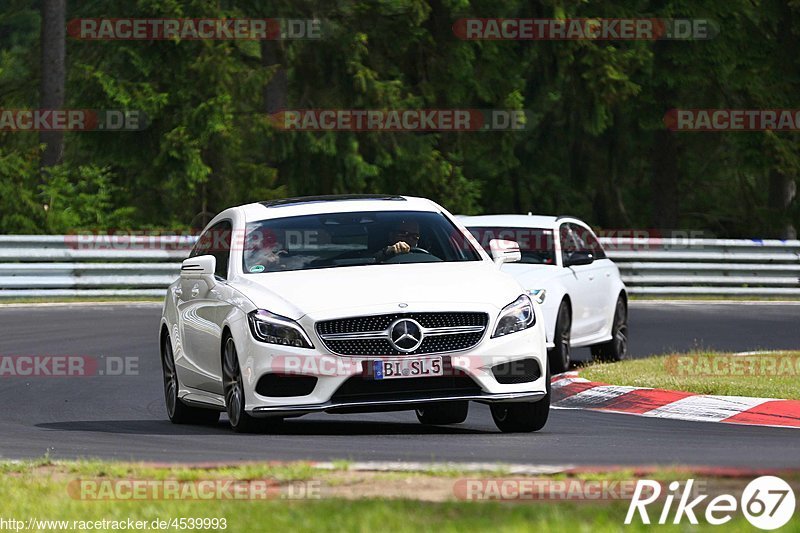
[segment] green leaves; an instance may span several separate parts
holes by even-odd
[[[775,0],[634,1],[522,0],[315,0],[262,2],[255,0],[89,0],[69,3],[69,17],[276,17],[321,19],[324,38],[263,43],[252,41],[68,41],[68,108],[141,110],[149,117],[149,128],[135,133],[95,132],[67,133],[64,165],[41,177],[36,166],[39,147],[37,134],[0,132],[0,232],[56,232],[105,224],[182,227],[202,212],[216,212],[230,205],[287,195],[374,192],[429,196],[456,212],[570,212],[607,227],[652,227],[659,204],[650,182],[659,170],[652,157],[663,149],[664,115],[670,108],[796,108],[799,81],[800,3]],[[675,215],[678,225],[734,237],[770,229],[769,179],[795,178],[800,170],[800,147],[794,134],[781,133],[674,134],[674,177],[660,175],[680,198]],[[452,24],[461,17],[702,17],[718,21],[721,33],[711,41],[464,41],[453,35]],[[267,110],[285,106],[290,109],[518,109],[527,111],[526,129],[512,132],[286,132],[269,123]],[[0,14],[0,105],[6,108],[38,107],[38,3],[33,0],[6,0],[11,6]],[[797,201],[788,212],[797,217]],[[742,205],[752,216],[741,216]]]

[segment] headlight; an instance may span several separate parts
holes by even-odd
[[[290,319],[263,310],[252,311],[248,316],[251,332],[256,339],[262,342],[273,344],[295,347],[306,348],[313,348],[312,344],[300,325]]]
[[[491,338],[499,337],[529,328],[536,323],[532,302],[527,295],[521,295],[516,301],[507,306],[501,311],[496,328]]]

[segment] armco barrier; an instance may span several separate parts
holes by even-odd
[[[76,236],[0,236],[0,299],[65,297],[72,296],[101,297],[108,296],[161,297],[170,283],[178,277],[181,260],[186,257],[192,238],[152,237],[132,237],[107,243],[82,241]],[[748,240],[601,238],[607,253],[620,268],[624,281],[632,294],[664,295],[717,295],[800,296],[800,241]]]
[[[800,241],[757,240],[673,239],[607,239],[600,239],[609,256],[619,267],[625,283],[632,294],[667,295],[743,295],[766,296],[800,296]]]

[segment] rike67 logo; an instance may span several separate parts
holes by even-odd
[[[750,482],[742,492],[740,499],[730,494],[719,494],[705,503],[704,513],[700,512],[701,504],[710,497],[704,494],[697,495],[693,489],[694,479],[687,480],[683,488],[678,480],[668,484],[668,491],[663,499],[663,506],[658,513],[663,489],[661,483],[651,480],[638,480],[624,523],[630,525],[637,514],[643,524],[651,524],[651,520],[662,525],[669,523],[680,524],[685,520],[694,525],[698,524],[698,516],[702,516],[709,525],[722,525],[727,523],[740,511],[755,528],[766,530],[774,530],[787,524],[794,514],[796,502],[794,493],[790,485],[780,478],[773,476],[762,476]],[[650,512],[655,512],[651,517]]]

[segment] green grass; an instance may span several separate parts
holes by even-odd
[[[696,352],[631,360],[608,364],[591,364],[581,370],[581,376],[589,380],[616,385],[658,388],[706,394],[776,398],[800,400],[800,350],[773,354],[738,356],[716,352]],[[742,364],[737,370],[732,364]],[[775,363],[773,368],[770,359]]]
[[[30,517],[39,519],[96,521],[133,519],[151,522],[155,519],[190,518],[226,518],[229,532],[274,531],[503,531],[576,531],[581,532],[644,531],[650,528],[635,521],[631,527],[623,524],[628,505],[627,501],[599,502],[469,502],[452,499],[438,502],[422,501],[413,498],[395,499],[381,498],[380,477],[375,485],[374,495],[363,499],[337,497],[309,500],[209,501],[163,500],[112,501],[85,501],[71,497],[66,487],[77,478],[132,479],[276,479],[280,481],[319,479],[326,486],[336,486],[331,481],[337,477],[352,476],[344,464],[337,470],[316,470],[307,463],[277,464],[261,464],[205,469],[175,466],[163,468],[142,465],[96,461],[52,462],[46,459],[20,463],[0,463],[0,518],[26,520]],[[748,531],[752,529],[740,513],[724,527],[726,531]],[[631,479],[632,471],[623,470],[591,475],[593,479]],[[687,479],[687,474],[666,469],[646,477],[657,479]],[[433,478],[433,474],[419,473],[400,474],[391,472],[392,476],[405,475],[411,482]],[[665,531],[687,531],[688,525],[658,527]],[[713,526],[703,524],[701,517],[701,525],[690,530],[714,530]],[[796,520],[783,530],[800,531]],[[442,481],[450,486],[452,479],[446,478]],[[651,515],[657,515],[660,508],[651,511]]]
[[[784,295],[765,295],[761,296],[755,295],[717,295],[713,294],[703,295],[644,295],[630,294],[628,299],[633,301],[637,300],[641,301],[656,300],[685,301],[729,301],[734,302],[738,301],[753,302],[791,301],[793,302],[800,301],[800,296]]]

